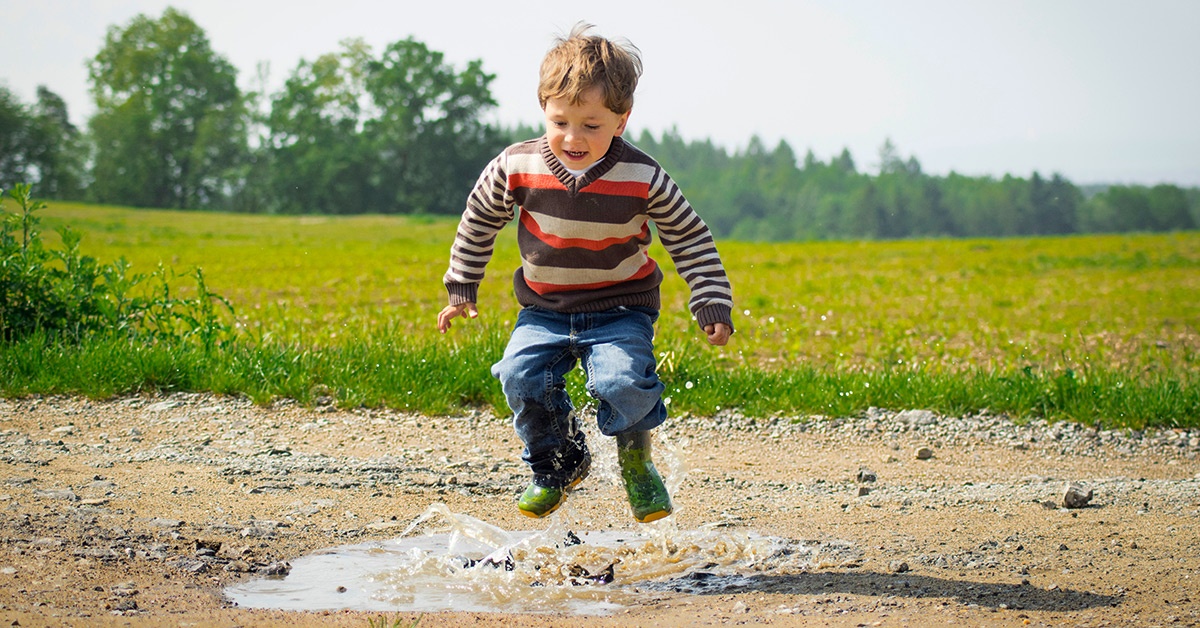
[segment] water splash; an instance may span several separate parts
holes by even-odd
[[[630,529],[611,529],[631,525],[617,463],[614,439],[599,435],[590,406],[581,410],[581,425],[594,452],[593,466],[583,488],[547,519],[546,530],[514,533],[466,514],[453,512],[443,503],[434,503],[396,539],[331,548],[294,560],[289,574],[236,584],[225,590],[228,598],[242,607],[293,610],[339,609],[393,612],[455,611],[605,615],[667,595],[720,592],[744,585],[747,575],[802,572],[859,561],[862,553],[852,544],[839,541],[802,541],[747,532],[719,522],[684,531],[677,526],[687,501],[676,499],[674,516]],[[655,430],[654,458],[670,493],[677,498],[688,472],[686,442],[670,442]]]
[[[727,529],[718,524],[680,531],[668,519],[633,530],[575,533],[567,528],[567,517],[552,517],[548,529],[533,533],[509,532],[438,503],[429,507],[398,539],[331,548],[293,561],[291,571],[286,577],[264,578],[231,586],[225,591],[228,598],[242,607],[299,610],[338,609],[411,612],[464,611],[606,615],[664,593],[709,593],[741,583],[745,574],[794,573],[855,560],[858,552],[851,544],[806,542]]]

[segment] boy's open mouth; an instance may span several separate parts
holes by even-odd
[[[581,152],[564,150],[564,154],[569,158],[573,160],[578,160],[582,159],[587,155],[586,151]]]

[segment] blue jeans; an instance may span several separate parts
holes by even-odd
[[[663,385],[656,374],[653,347],[654,325],[659,314],[654,309],[623,307],[601,312],[566,314],[528,306],[521,311],[502,359],[492,367],[492,374],[499,379],[508,403],[514,414],[514,428],[525,445],[522,459],[533,468],[535,476],[553,474],[559,469],[552,461],[575,457],[574,453],[586,449],[565,385],[565,377],[581,360],[585,372],[588,392],[598,400],[597,422],[602,435],[611,436],[625,432],[650,430],[662,424],[666,417],[666,408],[662,400]]]

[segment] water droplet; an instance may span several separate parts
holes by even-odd
[[[692,381],[687,381],[685,384],[685,388],[691,390],[694,386],[694,385]]]

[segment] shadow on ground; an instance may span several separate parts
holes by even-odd
[[[869,596],[890,596],[916,598],[951,598],[963,604],[976,604],[982,607],[1050,611],[1077,611],[1100,607],[1116,607],[1122,600],[1118,597],[1060,588],[1047,589],[1025,584],[1009,584],[948,579],[921,575],[868,572],[830,572],[780,575],[724,576],[698,571],[681,578],[658,583],[652,588],[696,595],[736,594],[752,592],[797,595],[827,595],[836,593]]]

